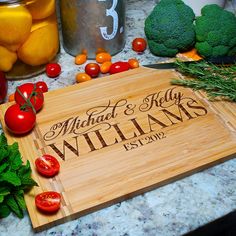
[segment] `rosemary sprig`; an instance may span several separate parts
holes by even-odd
[[[236,102],[236,65],[225,66],[221,65],[220,66],[209,63],[205,61],[202,61],[190,64],[186,64],[176,60],[177,70],[184,75],[189,76],[192,78],[180,79],[175,79],[171,81],[172,84],[179,85],[191,88],[195,90],[204,90],[208,95],[212,99],[219,97],[222,99],[226,99],[231,101]]]

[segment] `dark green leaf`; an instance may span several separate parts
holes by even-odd
[[[5,158],[7,157],[9,153],[8,150],[4,149],[6,148],[1,148],[0,151],[0,164],[4,159]]]
[[[26,186],[23,187],[26,188],[30,188],[28,187],[38,186],[38,184],[30,177],[25,177],[27,178],[22,177],[21,180],[21,184]]]
[[[2,195],[0,195],[0,203],[2,203],[4,199],[4,196]]]
[[[26,206],[23,194],[15,194],[14,197],[19,207],[23,210],[27,209],[26,208]]]
[[[0,196],[6,196],[6,195],[10,194],[10,188],[9,188],[5,186],[4,187],[0,187]]]
[[[13,172],[9,171],[6,172],[1,174],[0,179],[1,180],[5,181],[15,186],[19,186],[21,185],[21,181],[19,177]]]
[[[8,150],[10,150],[12,152],[18,152],[19,148],[18,143],[14,142],[16,143],[12,143],[14,144],[8,146]]]
[[[12,155],[10,157],[10,162],[11,168],[12,170],[16,170],[21,166],[23,162],[22,163],[21,155],[19,151],[12,153]]]
[[[4,204],[0,204],[0,218],[4,218],[8,216],[10,213],[11,212],[8,206]]]
[[[18,205],[16,201],[12,195],[11,195],[7,197],[6,202],[6,203],[9,207],[19,218],[23,218],[23,212],[22,210]]]
[[[0,165],[0,174],[7,169],[8,165],[7,163],[2,163],[4,164]]]
[[[29,161],[27,159],[27,161],[26,165],[23,165],[19,168],[17,174],[18,172],[18,176],[23,177],[21,176],[26,176],[30,177],[31,175],[31,171],[32,173]]]
[[[0,147],[4,147],[7,146],[7,140],[4,134],[2,133],[0,136]]]

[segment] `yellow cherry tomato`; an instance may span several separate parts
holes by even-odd
[[[139,66],[139,61],[137,59],[133,58],[132,58],[128,60],[129,65],[131,69],[138,68]]]
[[[106,74],[104,73],[108,73],[112,64],[112,62],[110,61],[105,61],[107,62],[103,62],[100,67],[100,69],[101,73]]]
[[[102,53],[98,53],[96,56],[96,62],[98,63],[102,63],[107,61],[111,61],[111,55],[109,53],[105,52],[100,52]]]
[[[87,60],[87,55],[85,54],[78,54],[75,58],[75,64],[79,65],[84,64]]]
[[[15,97],[14,99],[15,95],[14,93],[10,94],[8,97],[8,101],[10,102],[15,101]]]
[[[91,80],[92,79],[91,76],[87,75],[89,74],[83,73],[80,73],[76,74],[76,82],[79,83]]]

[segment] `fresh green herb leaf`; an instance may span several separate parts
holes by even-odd
[[[4,134],[2,133],[0,136],[0,146],[6,147],[7,145],[8,147],[7,140]]]
[[[0,165],[0,174],[5,170],[7,170],[5,169],[9,166],[8,165],[7,163],[2,163],[4,164]]]
[[[11,144],[13,145],[8,145],[4,134],[1,134],[0,137],[0,218],[7,217],[11,211],[15,213],[18,217],[23,218],[23,212],[26,208],[24,197],[24,191],[34,186],[37,186],[37,184],[31,177],[31,173],[32,171],[28,160],[24,166],[20,155],[19,148],[17,143]]]
[[[23,218],[23,212],[22,210],[18,205],[14,197],[12,196],[14,195],[11,195],[7,197],[6,202],[6,203],[9,207],[19,218]]]
[[[185,63],[177,61],[176,63],[177,67],[177,70],[183,74],[191,77],[191,79],[175,79],[171,81],[172,84],[179,85],[191,88],[195,90],[204,90],[208,95],[210,99],[221,98],[236,102],[236,65],[224,66],[217,66],[213,64],[203,61],[187,65]]]
[[[11,213],[10,209],[7,205],[3,204],[0,204],[0,218],[4,218],[8,216],[9,216],[10,212]]]
[[[24,198],[22,193],[20,194],[15,194],[14,197],[17,203],[20,208],[20,209],[25,210],[26,208],[26,206]]]
[[[19,186],[21,185],[21,181],[19,177],[16,174],[16,173],[9,171],[6,172],[1,174],[0,177],[0,181],[5,181],[13,185],[14,186]]]

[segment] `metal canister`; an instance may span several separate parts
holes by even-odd
[[[125,44],[125,0],[61,0],[60,8],[61,10],[61,18],[63,42],[63,46],[66,52],[74,56],[87,51],[88,58],[92,59],[95,58],[97,52],[104,50],[113,55],[122,50]]]

